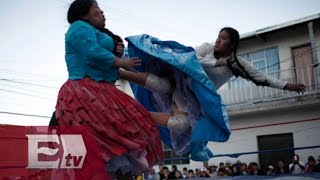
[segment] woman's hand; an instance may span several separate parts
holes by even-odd
[[[124,60],[122,60],[123,62],[123,66],[121,67],[127,70],[132,70],[133,68],[141,65],[141,60],[137,57],[130,58],[126,57],[125,56]]]
[[[284,86],[283,90],[284,88],[284,90],[295,91],[300,94],[300,93],[304,94],[305,91],[306,93],[306,86],[304,84],[298,83],[288,83]]]
[[[140,59],[136,57],[130,58],[126,57],[123,59],[116,57],[115,56],[114,67],[126,69],[124,70],[133,70],[133,68],[141,65],[141,61]]]

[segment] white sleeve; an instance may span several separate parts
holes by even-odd
[[[244,59],[238,56],[237,59],[238,57],[239,62],[253,79],[258,81],[261,82],[268,82],[268,86],[273,88],[282,89],[283,89],[287,82],[282,81],[267,75],[257,69],[247,61]]]
[[[194,48],[197,55],[198,56],[203,58],[204,57],[209,53],[212,53],[213,51],[213,45],[209,43],[205,43],[201,45]]]
[[[205,43],[199,46],[194,48],[198,59],[203,67],[212,68],[216,67],[215,66],[216,60],[213,55],[214,49],[213,45],[208,43]]]

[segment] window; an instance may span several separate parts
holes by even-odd
[[[272,47],[274,48],[270,48],[248,53],[243,54],[239,55],[249,62],[259,70],[266,74],[267,74],[272,77],[278,79],[280,78],[279,69],[280,71],[279,57],[278,52],[278,48],[276,47]],[[229,82],[229,88],[232,89],[250,85],[250,83],[246,80],[241,78],[237,78],[233,77]]]
[[[190,162],[189,158],[189,154],[185,155],[176,155],[171,148],[166,145],[163,142],[162,144],[163,149],[164,161],[162,163],[166,165],[171,164],[176,164],[174,165],[181,164],[189,164]],[[181,159],[182,158],[184,159]]]

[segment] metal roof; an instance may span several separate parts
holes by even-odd
[[[288,27],[296,25],[302,23],[314,20],[320,18],[320,13],[318,13],[316,14],[302,18],[287,22],[272,26],[271,26],[264,28],[251,32],[250,32],[243,34],[240,35],[240,39],[246,39],[252,37],[253,37],[269,32],[277,30]]]

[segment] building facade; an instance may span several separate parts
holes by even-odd
[[[208,165],[217,165],[221,162],[229,161],[234,162],[238,160],[248,163],[252,162],[256,162],[260,165],[262,169],[270,165],[275,165],[280,158],[290,164],[291,158],[294,153],[299,155],[301,160],[306,162],[309,155],[316,157],[320,156],[320,148],[313,148],[320,145],[320,67],[319,63],[320,59],[320,13],[285,23],[265,28],[252,32],[241,35],[240,44],[238,54],[246,59],[253,64],[256,68],[273,77],[289,82],[298,82],[307,85],[307,92],[302,94],[264,87],[259,87],[252,83],[240,78],[233,78],[226,84],[219,89],[219,91],[226,105],[230,118],[232,133],[230,139],[224,143],[209,143],[208,145],[215,155],[228,155],[211,158]],[[198,162],[183,160],[176,160],[174,161],[166,161],[166,164],[177,164],[180,170],[184,167],[195,169],[203,166],[202,162]],[[180,157],[175,155],[168,148],[165,148],[165,158]],[[129,87],[122,80],[120,88],[132,95]],[[257,151],[267,152],[269,153],[256,153]]]
[[[212,158],[208,164],[213,164],[217,165],[221,162],[229,161],[234,162],[238,160],[248,163],[253,162],[257,162],[263,169],[269,165],[275,165],[279,159],[283,159],[287,163],[291,163],[291,158],[294,153],[300,155],[300,160],[306,162],[309,155],[316,157],[320,156],[320,148],[312,148],[312,146],[320,146],[320,73],[320,14],[307,17],[266,28],[242,35],[238,54],[246,59],[253,64],[256,68],[273,77],[289,82],[300,82],[307,86],[306,93],[302,94],[264,87],[259,87],[248,81],[238,78],[233,78],[219,90],[225,102],[230,118],[232,133],[230,139],[224,143],[209,143],[209,146],[216,155],[223,155],[227,154],[231,155]],[[201,167],[203,163],[191,162],[189,167],[194,168]],[[253,153],[258,151],[269,152],[267,153]]]

